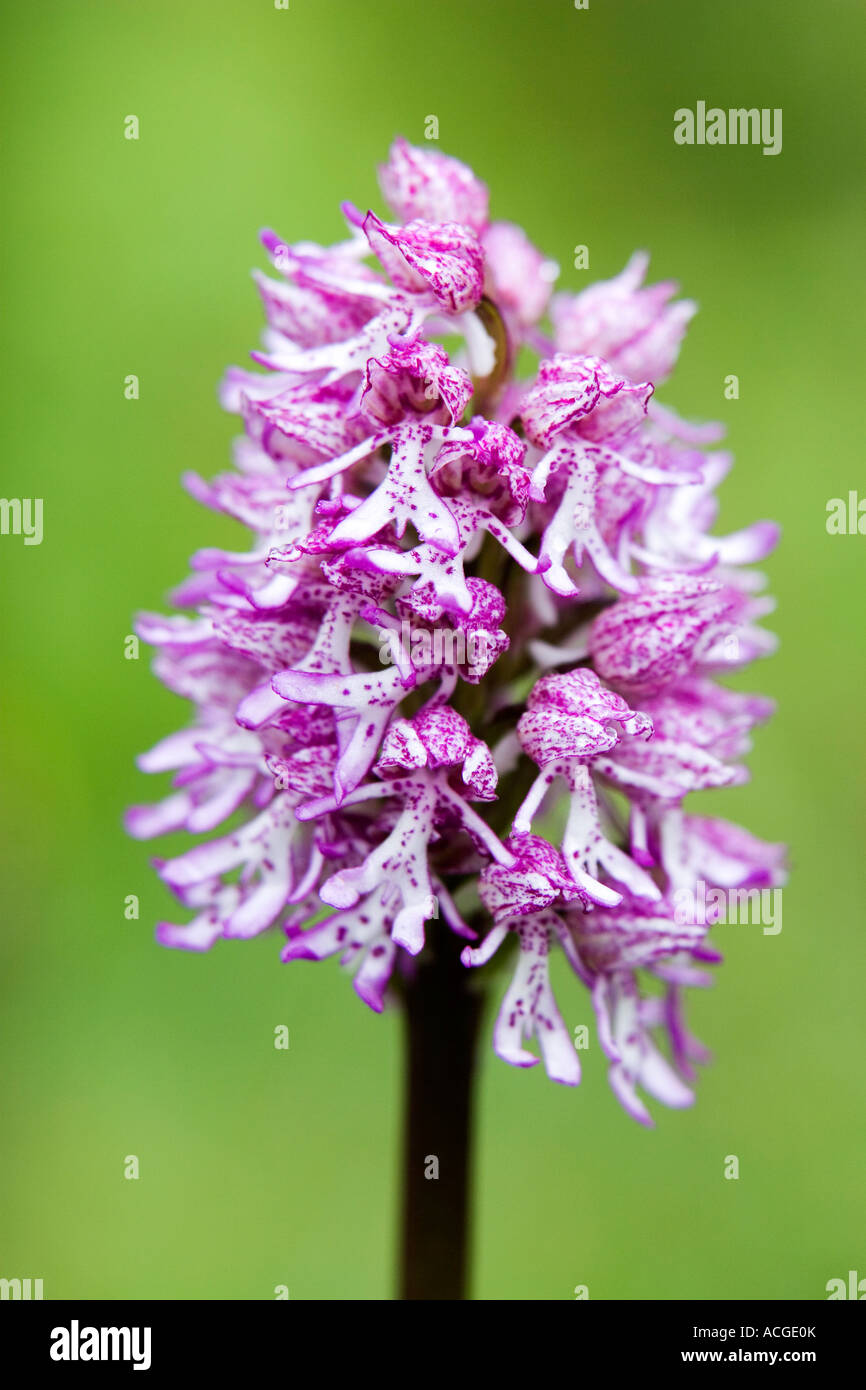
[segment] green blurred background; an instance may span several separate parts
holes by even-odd
[[[156,797],[158,783],[135,772],[133,756],[186,719],[186,709],[122,650],[136,608],[158,608],[195,547],[239,541],[233,524],[195,505],[178,486],[183,469],[223,470],[236,423],[216,406],[216,381],[257,343],[262,315],[248,270],[264,263],[256,231],[270,224],[286,239],[338,240],[342,198],[381,208],[374,171],[396,132],[421,142],[427,115],[439,117],[441,149],[467,160],[492,187],[494,216],[517,220],[562,265],[565,288],[615,273],[636,246],[653,251],[652,278],[675,276],[701,306],[673,381],[659,395],[688,416],[724,419],[738,465],[722,491],[724,531],[768,515],[784,523],[783,547],[768,565],[782,650],[743,683],[777,697],[781,713],[758,737],[750,786],[703,798],[702,806],[793,847],[782,934],[719,928],[726,960],[711,991],[692,993],[692,1022],[715,1053],[691,1112],[656,1111],[658,1129],[645,1133],[618,1109],[594,1037],[577,1092],[497,1062],[485,1037],[477,1147],[475,1297],[568,1300],[579,1283],[595,1298],[823,1298],[827,1279],[865,1268],[863,1076],[863,582],[866,538],[826,535],[825,502],[865,484],[862,436],[865,28],[861,3],[762,0],[746,5],[516,3],[293,0],[287,12],[264,0],[92,0],[86,7],[49,1],[4,13],[3,163],[5,192],[3,494],[45,498],[44,544],[3,536],[4,889],[0,1276],[43,1277],[46,1297],[269,1299],[281,1283],[295,1300],[390,1298],[399,1176],[400,1017],[369,1014],[334,964],[280,966],[275,935],[195,957],[156,948],[151,926],[170,904],[149,866],[149,847],[126,840],[119,824],[124,804]],[[681,148],[672,142],[673,110],[697,102],[784,109],[784,152],[769,159],[757,147]],[[569,1028],[592,1019],[585,993],[558,971],[558,995]],[[590,272],[571,269],[576,243],[590,247]],[[140,895],[141,920],[124,920],[125,895]],[[140,400],[123,398],[126,374],[140,376]],[[127,114],[140,118],[139,142],[122,138]],[[275,1025],[290,1028],[290,1050],[273,1049]],[[722,1178],[727,1154],[740,1157],[739,1181]],[[740,400],[723,398],[727,374],[740,376]],[[127,1154],[139,1156],[140,1180],[123,1179]]]

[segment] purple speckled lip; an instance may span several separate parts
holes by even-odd
[[[579,1083],[579,1054],[557,1008],[547,968],[551,949],[560,950],[593,1006],[613,1092],[639,1123],[653,1123],[640,1091],[673,1108],[691,1104],[694,1064],[707,1056],[683,1024],[683,996],[718,959],[702,922],[683,921],[675,897],[699,884],[726,890],[774,887],[784,881],[784,851],[727,822],[684,812],[687,793],[741,783],[752,730],[773,712],[769,701],[727,689],[718,678],[774,648],[759,620],[771,609],[752,570],[778,539],[771,521],[715,537],[716,489],[732,461],[714,448],[721,428],[686,423],[658,399],[695,309],[670,283],[644,286],[648,257],[638,252],[618,276],[577,293],[552,293],[557,269],[514,223],[490,221],[488,190],[462,162],[398,138],[379,176],[393,221],[344,203],[348,238],[329,248],[262,235],[274,272],[256,276],[268,326],[253,369],[227,372],[221,402],[243,421],[232,470],[209,483],[192,474],[184,480],[193,497],[241,522],[253,536],[248,551],[199,550],[174,598],[196,616],[141,615],[137,630],[155,649],[158,678],[194,705],[194,721],[140,758],[142,771],[174,774],[168,797],[127,814],[132,836],[211,835],[230,817],[234,827],[154,866],[192,918],[157,926],[162,944],[196,950],[280,928],[285,962],[339,956],[360,998],[376,1012],[386,1007],[390,979],[424,949],[426,922],[439,916],[463,945],[462,964],[477,970],[511,940],[517,964],[493,1030],[497,1055],[519,1068],[542,1063],[554,1081]],[[514,376],[530,354],[537,359],[532,380]]]

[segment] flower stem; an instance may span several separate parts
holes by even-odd
[[[464,1300],[468,1279],[468,1203],[471,1154],[472,1100],[477,1038],[483,1001],[472,972],[459,963],[460,942],[437,921],[429,933],[430,947],[419,960],[415,976],[405,984],[405,1004],[408,1050],[405,1097],[404,1172],[401,1246],[401,1299],[406,1300]]]

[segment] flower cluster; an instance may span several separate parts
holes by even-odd
[[[715,679],[773,648],[757,621],[769,608],[752,565],[772,550],[777,528],[767,521],[726,537],[713,536],[715,489],[731,461],[713,448],[719,428],[688,424],[653,398],[674,364],[694,304],[675,300],[675,285],[643,286],[647,258],[637,254],[618,277],[575,294],[552,294],[557,269],[514,224],[489,220],[487,188],[459,161],[397,139],[380,178],[393,221],[344,205],[348,237],[330,248],[262,235],[276,274],[256,277],[268,324],[254,370],[230,370],[221,399],[244,422],[231,471],[209,483],[189,475],[187,489],[253,532],[251,550],[199,550],[173,600],[186,615],[141,617],[138,633],[157,648],[156,674],[195,706],[195,721],[141,758],[144,771],[174,773],[172,792],[160,805],[134,807],[127,820],[134,836],[225,831],[156,866],[192,919],[158,926],[161,943],[195,950],[279,928],[285,961],[340,956],[364,1002],[381,1011],[393,973],[410,969],[433,916],[464,941],[463,965],[481,967],[507,940],[516,943],[516,968],[493,1031],[495,1052],[517,1066],[535,1065],[534,1037],[550,1077],[571,1085],[580,1079],[579,1056],[553,996],[547,963],[553,946],[590,993],[614,1091],[636,1120],[652,1122],[638,1088],[672,1107],[690,1103],[693,1065],[704,1053],[682,1024],[683,989],[706,981],[706,926],[678,922],[673,894],[700,879],[725,889],[780,882],[782,855],[735,826],[685,812],[687,793],[741,782],[751,728],[770,714],[768,701],[729,690]],[[536,359],[535,378],[521,381],[516,364]]]

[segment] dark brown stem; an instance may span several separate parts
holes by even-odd
[[[477,1038],[483,1002],[472,973],[459,962],[460,941],[436,921],[428,934],[430,946],[419,960],[414,977],[406,984],[405,996],[408,1060],[405,1101],[400,1297],[404,1300],[462,1300],[467,1296],[469,1240],[468,1204],[471,1155],[472,1098]]]

